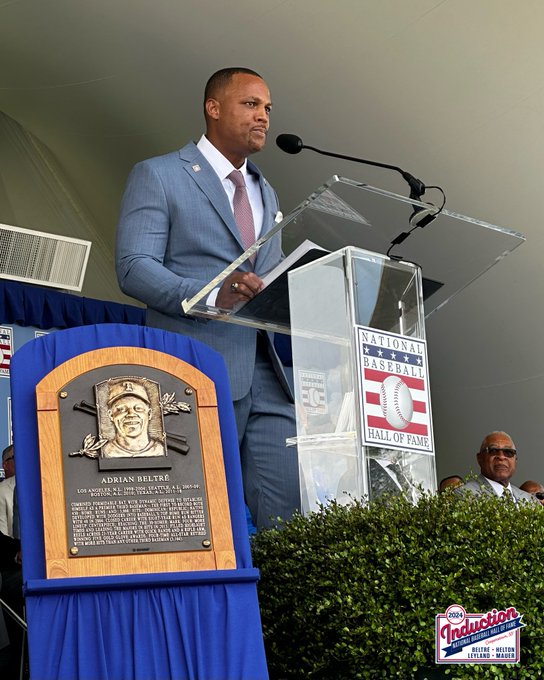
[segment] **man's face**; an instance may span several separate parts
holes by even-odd
[[[209,129],[210,141],[238,168],[248,156],[259,151],[264,147],[268,130],[271,106],[270,95],[267,85],[261,78],[249,74],[239,73],[233,76],[226,87],[217,94],[217,98],[206,100],[206,110],[211,122]]]
[[[544,486],[536,482],[527,482],[522,485],[521,489],[534,496],[539,503],[544,506]]]
[[[517,460],[517,455],[508,456],[508,453],[516,449],[513,442],[508,436],[496,434],[488,437],[485,441],[481,451],[477,455],[477,459],[480,466],[481,472],[487,478],[502,484],[506,486],[515,472]]]
[[[537,499],[540,504],[544,506],[544,487],[540,484],[535,490],[530,493]]]
[[[141,399],[134,396],[126,396],[118,399],[112,406],[109,412],[111,418],[117,431],[121,433],[124,437],[139,437],[142,433],[147,432],[147,428],[150,414],[150,407]]]
[[[7,479],[14,476],[15,472],[14,453],[11,448],[3,457],[2,462],[2,466],[4,470],[5,476],[6,480]]]

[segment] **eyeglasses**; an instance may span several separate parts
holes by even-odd
[[[540,500],[544,500],[544,492],[537,492],[533,493],[534,497],[538,499],[540,502]]]
[[[515,448],[491,447],[484,447],[481,451],[481,453],[486,453],[491,456],[498,456],[502,452],[506,458],[512,458],[516,456],[517,452]]]

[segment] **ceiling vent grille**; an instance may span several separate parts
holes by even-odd
[[[0,278],[44,285],[67,290],[81,291],[90,252],[91,242],[17,227],[0,224]]]

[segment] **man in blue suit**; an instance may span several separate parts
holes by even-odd
[[[178,151],[137,163],[129,176],[121,208],[117,236],[117,273],[121,290],[147,305],[147,325],[191,335],[223,354],[229,375],[239,439],[245,497],[256,527],[270,526],[270,517],[287,519],[300,506],[297,451],[285,446],[285,438],[295,436],[294,406],[271,342],[266,335],[248,327],[185,316],[181,308],[182,301],[193,296],[246,249],[233,212],[235,185],[229,176],[233,170],[240,170],[246,183],[256,239],[271,229],[278,211],[278,202],[274,191],[248,156],[261,150],[266,142],[271,107],[270,94],[265,82],[256,72],[242,68],[230,68],[215,72],[206,85],[204,107],[206,131],[197,144],[191,142]],[[257,252],[254,264],[248,259],[212,293],[209,302],[225,309],[252,298],[261,290],[263,274],[277,265],[281,258],[280,236],[271,239]]]

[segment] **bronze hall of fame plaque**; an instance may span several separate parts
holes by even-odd
[[[59,393],[59,411],[69,554],[71,558],[91,556],[210,550],[211,546],[208,509],[195,395],[189,384],[164,371],[146,365],[106,365],[83,373],[65,385]]]

